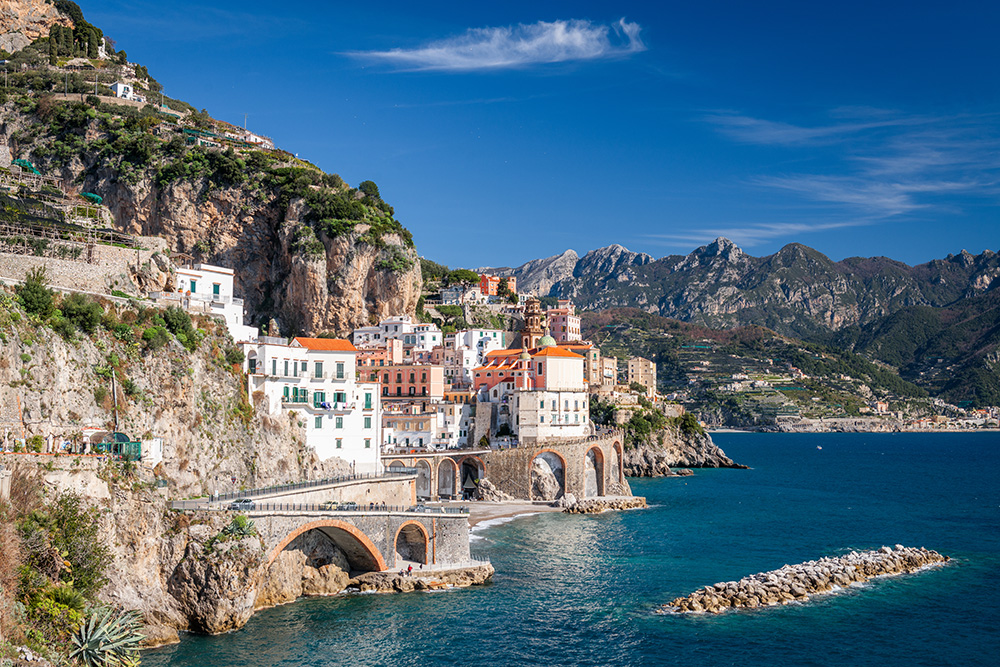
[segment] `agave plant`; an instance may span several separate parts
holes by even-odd
[[[243,515],[237,515],[232,520],[222,531],[223,534],[232,538],[240,539],[256,535],[257,533],[255,525],[253,521],[249,520]]]
[[[84,621],[72,638],[75,648],[70,654],[71,659],[77,658],[88,667],[125,667],[138,664],[138,647],[144,636],[138,632],[140,625],[138,613],[134,611],[116,612],[110,609],[103,613],[93,613],[88,620]]]

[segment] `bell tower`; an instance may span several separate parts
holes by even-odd
[[[544,315],[541,309],[539,300],[534,297],[529,297],[526,301],[524,313],[524,326],[521,331],[521,349],[531,349],[537,347],[539,339],[544,335]]]

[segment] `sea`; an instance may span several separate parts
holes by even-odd
[[[833,434],[716,434],[713,440],[749,470],[697,470],[689,477],[630,480],[634,493],[648,498],[649,509],[586,516],[549,513],[522,517],[474,530],[473,555],[490,558],[497,572],[491,585],[437,592],[354,595],[306,599],[258,613],[242,630],[215,637],[185,635],[179,644],[144,652],[142,665],[236,667],[366,665],[430,667],[449,665],[531,666],[682,665],[1000,666],[1000,433]],[[885,577],[795,604],[711,615],[656,614],[658,607],[699,587],[826,556],[896,544],[934,549],[953,558],[950,563],[911,574]]]

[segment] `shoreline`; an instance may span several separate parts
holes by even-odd
[[[480,501],[452,502],[440,502],[441,507],[456,506],[467,507],[470,512],[469,520],[470,529],[481,523],[498,519],[505,519],[551,512],[563,512],[563,507],[552,507],[549,502],[516,501],[504,502],[486,502]]]

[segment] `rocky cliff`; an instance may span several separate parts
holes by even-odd
[[[244,148],[238,150],[186,145],[185,123],[152,113],[137,114],[134,109],[103,104],[96,108],[80,102],[55,103],[28,97],[0,106],[0,153],[8,159],[28,158],[47,176],[57,176],[68,191],[100,194],[113,216],[115,229],[132,234],[163,239],[167,253],[187,253],[199,261],[231,268],[235,270],[237,296],[244,298],[248,324],[265,325],[274,318],[282,335],[315,334],[327,331],[342,335],[392,314],[414,314],[421,284],[420,266],[410,233],[393,217],[393,208],[383,201],[374,185],[365,192],[347,186],[343,181],[283,152]]]
[[[73,22],[61,14],[49,0],[0,0],[0,49],[9,52],[18,51],[37,39],[48,36],[51,26],[58,25],[73,28]]]
[[[674,428],[668,428],[658,434],[654,433],[650,440],[635,447],[625,448],[624,453],[624,472],[629,477],[649,477],[670,476],[675,474],[670,468],[747,468],[731,460],[712,440],[709,434],[686,434]],[[658,440],[661,433],[663,436],[662,443]]]

